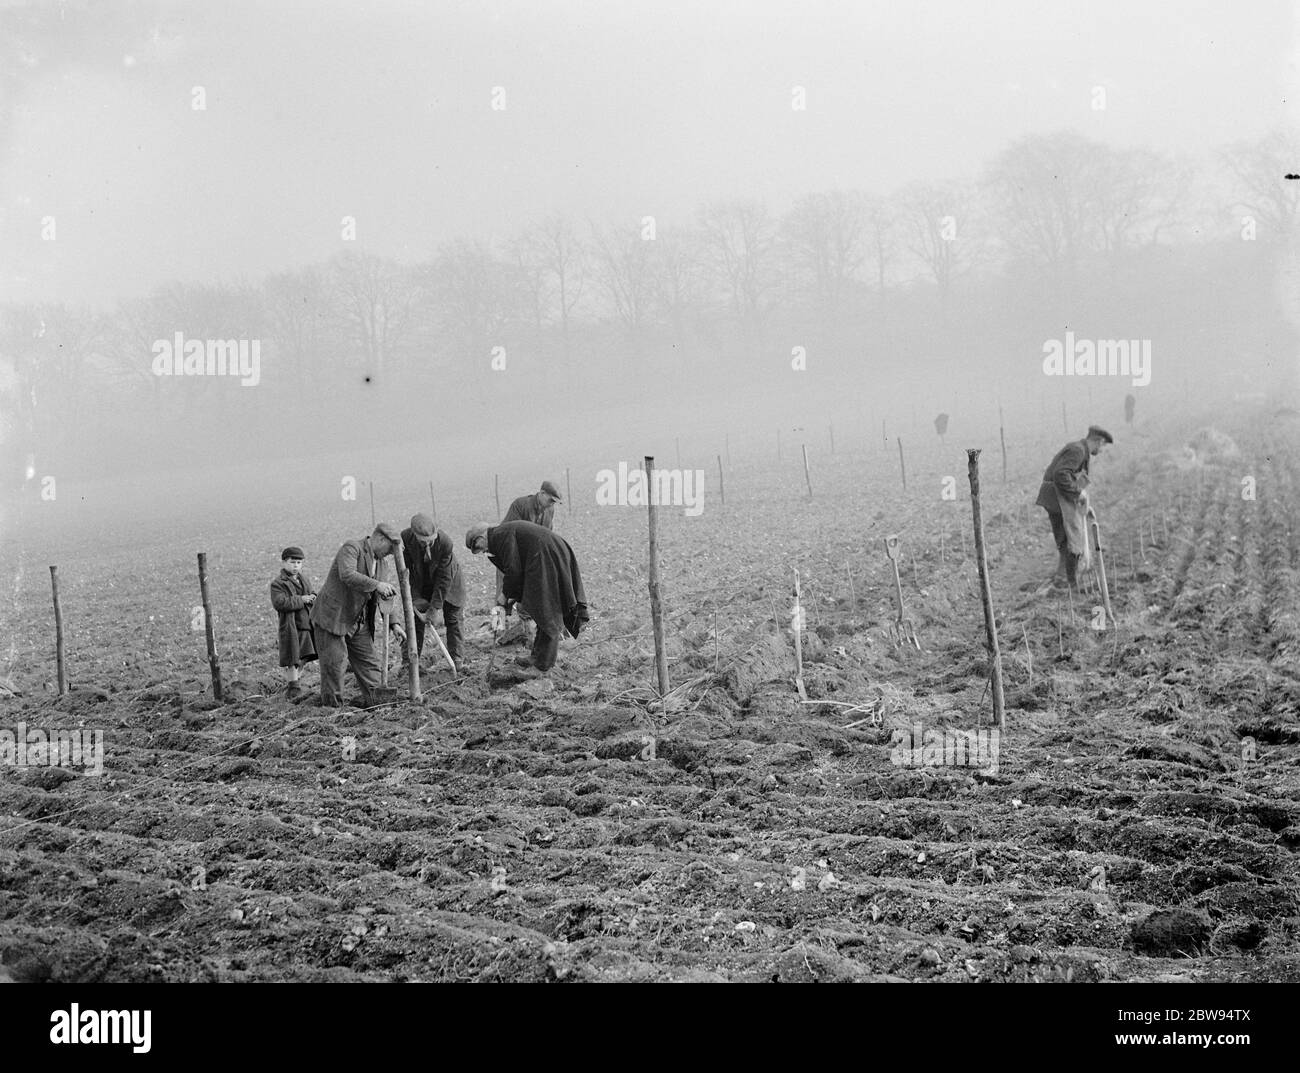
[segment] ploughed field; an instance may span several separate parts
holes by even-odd
[[[1043,512],[1025,508],[1061,435],[1045,431],[1016,456],[1004,485],[995,431],[982,460],[985,524],[1008,701],[996,764],[908,766],[895,740],[903,728],[989,730],[991,709],[964,453],[954,445],[909,462],[909,491],[901,491],[893,445],[816,455],[810,500],[799,461],[736,457],[722,506],[713,473],[703,515],[661,510],[662,571],[671,691],[661,702],[654,691],[644,509],[594,506],[585,470],[573,512],[556,514],[582,565],[594,623],[544,678],[517,677],[487,631],[489,569],[462,548],[463,529],[483,511],[483,494],[448,488],[438,521],[454,535],[470,585],[468,671],[458,682],[424,652],[426,703],[334,711],[282,699],[267,589],[282,543],[302,543],[319,584],[340,541],[368,530],[369,510],[322,495],[314,515],[226,496],[204,513],[154,502],[152,522],[50,537],[33,504],[23,507],[42,543],[7,551],[14,694],[0,701],[0,727],[94,727],[104,731],[104,774],[0,767],[0,959],[11,978],[30,980],[1010,980],[1300,980],[1300,801],[1300,422],[1267,409],[1219,419],[1237,448],[1177,459],[1197,424],[1123,432],[1093,468],[1118,629],[1096,630],[1098,597],[1035,593],[1056,560]],[[212,700],[202,633],[194,630],[195,550],[208,551],[227,703]],[[72,692],[56,697],[47,562],[60,562]],[[924,651],[892,644],[894,581],[881,538],[901,535],[901,586]],[[793,686],[792,592],[796,566],[804,593],[804,703]],[[383,501],[380,513],[402,521],[427,503],[414,482],[408,503]],[[943,476],[955,476],[956,500],[942,500]]]

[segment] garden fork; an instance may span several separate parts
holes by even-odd
[[[901,586],[901,581],[898,564],[899,546],[899,538],[895,535],[884,538],[885,552],[893,568],[898,612],[897,617],[888,632],[896,647],[903,647],[910,643],[918,651],[922,651],[914,623],[906,614]]]

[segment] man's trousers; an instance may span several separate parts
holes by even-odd
[[[332,633],[313,626],[313,640],[318,654],[321,684],[321,705],[336,707],[343,706],[343,676],[345,667],[350,666],[361,690],[361,705],[368,708],[381,681],[381,661],[369,632],[364,625],[359,625],[347,636]]]

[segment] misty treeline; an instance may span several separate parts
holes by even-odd
[[[1068,328],[1097,337],[1156,339],[1155,376],[1244,369],[1242,386],[1288,333],[1273,285],[1279,261],[1296,239],[1300,183],[1282,179],[1300,166],[1300,142],[1287,131],[1227,146],[1196,167],[1144,149],[1116,149],[1067,131],[1015,141],[968,181],[917,181],[887,196],[841,190],[807,194],[781,215],[746,197],[702,204],[693,218],[606,221],[551,216],[496,245],[468,237],[448,239],[428,259],[411,265],[349,247],[322,263],[239,283],[177,282],[100,311],[64,303],[3,306],[0,326],[6,445],[35,443],[46,464],[88,472],[156,454],[168,464],[211,458],[218,444],[240,454],[303,454],[341,437],[405,436],[427,444],[493,417],[535,425],[556,436],[548,410],[567,396],[591,407],[712,394],[734,402],[790,384],[792,349],[803,346],[809,370],[796,389],[840,407],[871,394],[893,375],[933,385],[938,409],[956,382],[984,378],[1003,392],[1036,391],[1042,341]],[[261,340],[260,383],[154,376],[153,346],[181,331],[186,339]]]

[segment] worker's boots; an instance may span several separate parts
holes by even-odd
[[[1071,583],[1072,575],[1072,564],[1073,556],[1065,549],[1060,549],[1057,568],[1051,580],[1052,588],[1064,588]]]

